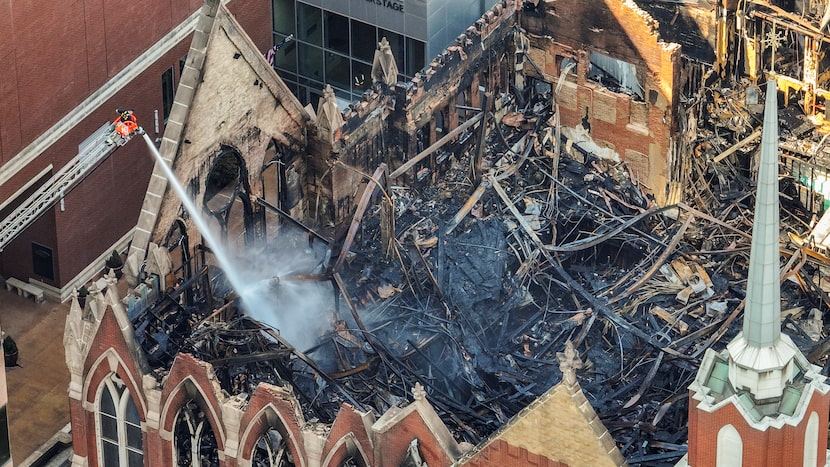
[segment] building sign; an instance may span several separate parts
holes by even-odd
[[[403,13],[404,7],[403,0],[365,0],[368,2],[373,3],[379,7]]]

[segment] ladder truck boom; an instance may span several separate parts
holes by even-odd
[[[96,131],[79,150],[78,154],[33,193],[6,217],[0,224],[0,252],[21,233],[74,188],[105,159],[118,148],[124,145],[136,134],[143,134],[144,130],[138,125],[131,110],[125,111],[118,110],[120,116],[113,121],[105,124]]]

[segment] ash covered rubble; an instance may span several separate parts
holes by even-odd
[[[750,106],[721,111],[728,88],[715,93],[700,88],[687,113],[684,146],[689,153],[682,202],[659,208],[624,163],[595,157],[588,145],[573,141],[579,129],[558,140],[552,87],[534,81],[524,91],[495,97],[496,108],[486,119],[484,139],[473,129],[439,149],[432,164],[405,186],[381,165],[352,220],[333,240],[301,227],[291,241],[301,243],[314,259],[269,283],[275,289],[297,283],[311,284],[325,298],[316,305],[326,318],[316,324],[316,342],[300,345],[276,329],[242,313],[236,297],[204,255],[190,260],[180,272],[185,282],[150,309],[133,318],[137,338],[160,379],[179,351],[213,364],[222,389],[230,395],[248,395],[260,381],[293,386],[307,419],[332,423],[342,402],[379,415],[408,401],[411,388],[419,382],[456,439],[476,445],[563,378],[558,357],[570,341],[585,361],[577,373],[578,381],[630,465],[673,465],[685,452],[688,387],[707,348],[721,348],[739,331],[749,256],[754,189],[749,161],[758,142],[750,139],[759,110]],[[830,345],[823,332],[823,314],[829,301],[823,286],[827,258],[807,248],[808,214],[791,176],[782,174],[782,294],[783,326],[814,364],[826,365],[824,355]],[[285,306],[278,298],[269,307]]]

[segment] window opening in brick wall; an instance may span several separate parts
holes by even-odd
[[[174,100],[175,93],[174,76],[174,67],[170,66],[162,75],[162,88],[163,110],[163,119],[165,124],[167,123]]]
[[[440,110],[434,114],[435,129],[436,133],[442,134],[446,131],[445,124],[445,119],[444,110]]]
[[[716,467],[738,467],[742,465],[742,458],[743,448],[741,436],[735,427],[730,424],[721,428],[718,433],[717,438]]]
[[[577,66],[577,62],[574,58],[565,56],[561,56],[557,55],[556,58],[559,68],[558,67],[560,75],[565,72],[569,76],[576,77]]]
[[[637,76],[636,65],[595,52],[591,52],[590,57],[590,62],[588,70],[588,79],[598,83],[615,92],[619,92],[635,96],[641,100],[644,99],[644,89]]]
[[[34,274],[49,280],[54,280],[54,270],[53,253],[52,249],[32,242],[32,253]]]
[[[818,461],[818,434],[819,418],[817,412],[812,412],[808,420],[807,428],[805,432],[803,464],[805,466],[816,466]]]

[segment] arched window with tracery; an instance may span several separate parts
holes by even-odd
[[[121,466],[138,467],[143,466],[143,454],[141,422],[138,410],[129,390],[117,374],[112,373],[104,381],[100,394],[97,415],[99,438],[99,464],[104,467],[112,466],[116,467]]]
[[[177,466],[184,467],[218,467],[219,463],[218,456],[218,445],[210,424],[205,414],[200,407],[194,400],[190,400],[182,408],[177,416],[174,428],[174,454]]]
[[[294,460],[285,438],[274,428],[262,434],[254,448],[254,453],[252,463],[253,467],[295,467]]]

